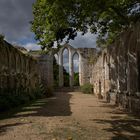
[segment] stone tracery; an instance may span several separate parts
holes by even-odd
[[[79,57],[79,81],[80,85],[82,85],[89,82],[89,77],[87,73],[91,73],[89,71],[89,65],[88,58],[90,55],[90,53],[95,53],[95,49],[93,48],[74,48],[68,44],[66,44],[59,50],[58,54],[59,70],[59,87],[63,87],[64,86],[63,75],[63,57],[62,57],[64,49],[67,49],[69,53],[69,75],[70,75],[69,79],[70,83],[70,87],[73,87],[74,85],[74,68],[73,55],[74,57],[75,53],[77,53]],[[87,51],[87,53],[84,52]],[[93,56],[94,58],[94,55]]]

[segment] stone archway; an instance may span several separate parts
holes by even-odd
[[[73,75],[74,79],[73,81],[74,81],[73,85],[75,86],[79,86],[80,79],[79,78],[79,54],[77,52],[77,50],[73,55],[72,59],[73,63],[73,69],[74,77]]]
[[[57,55],[58,54],[59,73],[59,87],[63,87],[64,86],[63,67],[63,52],[66,48],[68,50],[69,56],[68,55],[69,59],[69,79],[70,87],[73,87],[74,85],[74,68],[73,55],[74,57],[75,53],[77,53],[79,57],[79,82],[80,86],[85,84],[86,83],[90,83],[91,72],[90,71],[90,65],[91,67],[90,60],[91,58],[89,57],[95,57],[96,53],[96,49],[94,48],[74,48],[68,44],[66,44],[58,51]]]
[[[69,59],[69,83],[70,87],[73,87],[74,83],[74,72],[73,59],[73,55],[76,53],[78,53],[79,57],[80,56],[76,49],[71,46],[67,44],[66,44],[59,50],[58,54],[58,58],[59,68],[59,87],[63,87],[64,85],[64,81],[63,77],[64,79],[63,74],[63,52],[66,48],[68,51],[69,57],[68,55]]]

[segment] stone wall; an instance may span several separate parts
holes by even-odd
[[[7,90],[11,92],[11,94],[14,93],[19,93],[24,91],[33,93],[31,92],[36,89],[36,88],[39,84],[39,77],[38,72],[37,61],[31,57],[27,56],[14,47],[10,44],[3,40],[0,40],[0,94],[4,94]]]
[[[54,85],[53,80],[53,56],[48,54],[43,54],[45,55],[41,54],[43,55],[39,55],[35,57],[38,59],[38,67],[39,73],[41,80],[41,82],[47,92],[48,96],[52,94],[53,88],[53,83]]]
[[[79,76],[80,86],[81,86],[83,85],[91,82],[92,72],[92,65],[94,62],[97,55],[97,52],[95,48],[77,48],[78,51],[80,55],[79,59],[79,63],[80,71]]]
[[[95,60],[97,53],[95,48],[73,48],[71,45],[67,44],[66,44],[58,51],[57,56],[58,54],[59,70],[59,87],[63,87],[64,86],[63,71],[63,52],[66,48],[68,50],[69,56],[68,55],[69,59],[69,76],[70,80],[69,78],[70,87],[73,87],[74,81],[74,67],[73,58],[75,54],[78,54],[79,60],[79,82],[80,86],[81,86],[87,83],[90,83],[92,72],[92,65],[94,60]]]
[[[38,73],[40,77],[40,83],[42,84],[44,91],[48,97],[49,96],[52,95],[54,83],[52,82],[54,82],[53,77],[53,54],[52,56],[51,52],[47,54],[44,52],[40,50],[41,51],[36,50],[38,51],[33,50],[35,51],[30,51],[29,54],[37,60],[37,63]]]
[[[112,45],[102,51],[97,60],[97,61],[93,67],[92,74],[92,83],[94,86],[94,90],[95,94],[102,94],[103,97],[106,97],[106,93],[111,89],[111,93],[115,95],[116,96],[111,96],[115,98],[116,99],[114,101],[118,104],[131,111],[135,111],[136,112],[140,110],[140,23],[137,23],[137,24],[121,34]]]

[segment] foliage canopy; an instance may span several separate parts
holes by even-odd
[[[92,33],[94,33],[98,34],[98,42],[97,40],[98,45],[111,43],[114,38],[115,37],[122,31],[124,30],[140,19],[140,0],[36,0],[35,4],[33,6],[33,11],[34,19],[32,22],[32,30],[35,34],[37,39],[44,48],[47,47],[47,49],[51,48],[53,45],[54,41],[57,41],[58,45],[62,42],[65,37],[67,37],[67,40],[74,39],[76,36],[78,31],[82,31],[83,35],[89,31]]]

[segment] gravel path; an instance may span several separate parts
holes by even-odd
[[[126,114],[121,111],[112,104],[108,104],[103,101],[98,100],[97,98],[92,95],[83,94],[79,92],[70,92],[66,93],[56,93],[54,97],[47,99],[42,99],[35,102],[28,106],[21,108],[17,111],[15,111],[8,113],[1,114],[0,125],[0,140],[140,140],[140,119],[130,115],[131,114]]]

